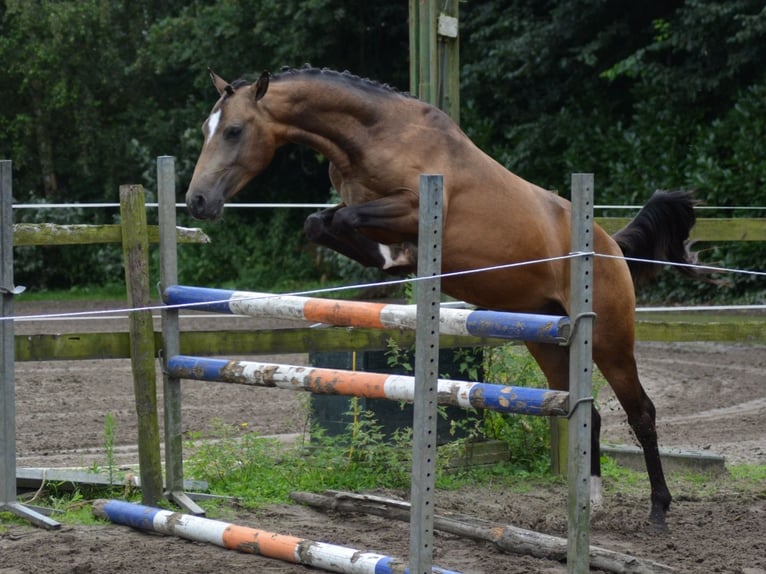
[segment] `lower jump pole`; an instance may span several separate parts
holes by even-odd
[[[93,503],[93,512],[96,517],[119,524],[157,533],[176,536],[184,539],[212,544],[224,548],[314,567],[330,572],[345,574],[400,574],[409,572],[405,562],[389,556],[291,536],[200,517],[117,500],[98,500]],[[460,573],[433,566],[432,574],[456,574]]]
[[[415,377],[275,364],[178,355],[169,358],[166,367],[168,375],[176,378],[224,382],[257,386],[275,387],[291,390],[301,390],[321,394],[333,394],[413,402],[415,390]],[[568,393],[562,391],[443,379],[438,379],[438,403],[465,408],[486,409],[509,413],[548,416],[566,416],[568,412]]]

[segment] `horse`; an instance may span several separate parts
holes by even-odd
[[[570,252],[570,201],[517,176],[479,149],[443,111],[391,87],[344,72],[308,67],[263,74],[253,83],[241,80],[230,83],[209,71],[219,97],[202,126],[204,142],[186,194],[186,203],[191,216],[205,221],[221,217],[224,203],[270,164],[277,148],[289,142],[307,146],[328,159],[330,181],[341,197],[338,204],[308,216],[304,228],[307,238],[364,264],[397,274],[416,271],[420,174],[443,173],[442,290],[450,296],[492,310],[566,315],[569,310],[569,261],[560,257]],[[643,450],[651,491],[650,524],[663,530],[671,501],[659,454],[655,407],[639,381],[634,351],[635,286],[657,273],[659,264],[632,263],[629,258],[685,263],[695,260],[686,243],[694,221],[694,200],[688,191],[656,192],[627,226],[611,237],[600,226],[594,226],[595,253],[610,256],[594,258],[594,305],[596,315],[592,357],[616,395]],[[528,342],[527,347],[553,389],[568,390],[568,352],[566,347]],[[592,405],[591,450],[592,499],[595,505],[600,501],[600,415]],[[542,262],[469,274],[448,274],[526,261]]]

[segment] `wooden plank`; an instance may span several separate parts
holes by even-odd
[[[319,329],[300,328],[251,331],[238,330],[181,332],[181,354],[204,356],[236,356],[345,351],[387,350],[389,341],[395,341],[400,347],[407,348],[414,344],[414,331],[332,328]],[[80,360],[130,358],[128,333],[65,333],[61,334],[15,335],[15,361]],[[735,322],[713,322],[699,323],[653,320],[638,320],[636,324],[637,339],[644,341],[724,341],[766,344],[766,322],[749,319]],[[507,344],[506,340],[441,335],[440,346],[446,348],[481,346],[496,346]],[[154,336],[156,349],[162,349],[161,333],[157,332]]]
[[[636,324],[636,339],[646,341],[706,341],[756,343],[766,343],[766,321],[746,320],[734,322],[708,322],[702,323],[692,322],[656,321],[638,320]]]
[[[699,218],[692,230],[691,239],[703,241],[766,241],[766,219],[760,218]]]
[[[414,331],[334,328],[320,329],[301,328],[269,330],[248,331],[238,330],[181,332],[181,354],[207,356],[260,355],[317,352],[385,350],[391,340],[404,349],[414,344]],[[17,361],[79,360],[130,358],[130,345],[128,332],[115,333],[83,333],[20,335],[15,336],[15,352]],[[441,335],[440,346],[446,348],[481,346],[495,346],[506,344],[507,340],[458,336]],[[161,333],[154,332],[155,348],[162,349]]]
[[[766,241],[766,218],[698,218],[694,227],[691,232],[690,239],[697,241]],[[613,234],[629,223],[632,218],[618,217],[597,217],[596,221],[607,233]]]
[[[71,245],[118,243],[122,243],[122,229],[120,224],[96,225],[77,224],[73,225],[61,225],[45,223],[36,224],[20,223],[14,225],[14,246]],[[201,229],[176,227],[177,242],[186,244],[193,243],[209,243],[210,239]],[[150,243],[159,243],[159,226],[147,226],[148,239]]]
[[[118,486],[127,486],[140,488],[141,484],[137,471],[121,471],[114,473],[112,479],[106,474],[92,472],[81,469],[33,468],[17,468],[16,472],[17,482],[17,487],[23,489],[36,489],[46,482],[56,483],[57,489],[70,490],[78,490],[84,485],[97,487]],[[199,480],[186,480],[185,489],[191,490],[206,491],[209,487],[207,482]]]
[[[324,328],[318,329],[303,328],[256,331],[229,331],[181,332],[181,354],[208,356],[285,354],[292,353],[384,350],[388,348],[390,341],[394,341],[399,347],[408,348],[414,344],[415,338],[414,331],[334,328]],[[497,346],[508,342],[500,339],[477,338],[466,336],[441,335],[440,346],[446,348],[481,346]]]
[[[665,472],[689,472],[722,474],[726,472],[725,457],[705,451],[692,451],[675,448],[660,447],[659,451]],[[643,452],[639,446],[628,445],[601,444],[601,453],[614,459],[620,465],[643,473],[646,469]]]
[[[122,333],[77,333],[55,334],[25,335],[15,335],[15,353],[16,361],[84,360],[99,359],[123,359],[130,358],[130,346],[129,335],[126,331]]]
[[[19,223],[14,225],[14,246],[59,245],[121,243],[121,228],[120,224],[98,225],[60,225],[44,223],[39,224]],[[766,241],[766,218],[698,218],[695,226],[692,231],[691,239],[701,241]],[[182,243],[209,243],[210,239],[201,229],[177,227],[177,242]],[[611,234],[619,230],[629,222],[631,218],[617,217],[597,217],[595,221]],[[159,226],[148,226],[149,243],[159,242]]]
[[[445,466],[445,472],[453,472],[469,468],[473,468],[485,466],[492,466],[500,462],[506,462],[510,460],[510,449],[507,443],[499,440],[483,440],[481,441],[474,441],[465,443],[462,452],[457,453],[448,460]]]

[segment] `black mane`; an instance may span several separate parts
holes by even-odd
[[[377,93],[399,94],[408,97],[413,97],[407,92],[401,91],[387,84],[358,76],[348,71],[348,70],[341,72],[327,68],[318,68],[308,65],[298,68],[283,67],[280,72],[272,77],[273,80],[278,80],[282,78],[299,77],[316,77]]]
[[[271,75],[271,79],[275,81],[297,77],[314,77],[343,84],[352,87],[380,94],[396,94],[408,97],[414,97],[408,92],[399,90],[387,84],[358,76],[347,70],[341,72],[327,68],[317,68],[308,64],[300,68],[282,67],[279,73]],[[242,78],[231,81],[231,86],[236,90],[242,87],[252,85],[252,81]]]

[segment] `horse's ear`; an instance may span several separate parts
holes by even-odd
[[[253,87],[253,95],[254,101],[259,101],[266,93],[268,89],[270,78],[270,74],[268,70],[265,70],[261,75]]]
[[[219,94],[219,95],[223,96],[225,93],[230,95],[234,91],[230,84],[221,78],[210,69],[208,69],[211,78],[215,87]]]

